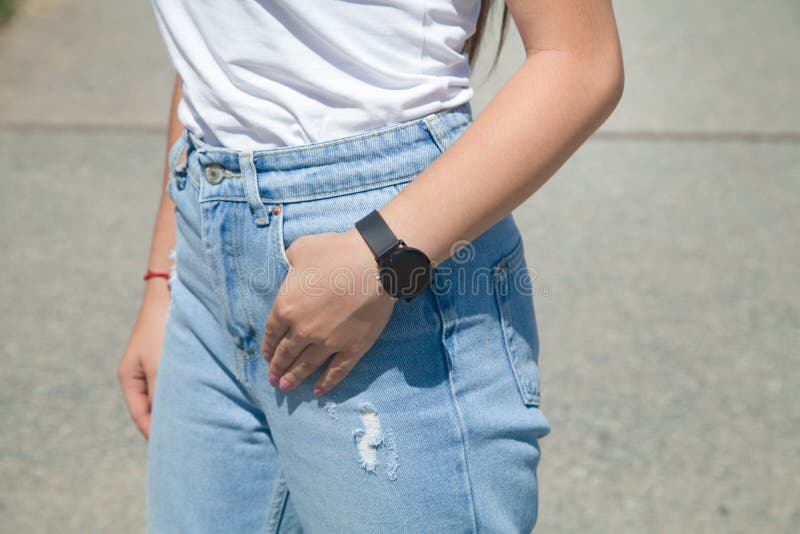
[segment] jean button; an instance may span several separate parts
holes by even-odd
[[[219,184],[224,178],[225,174],[225,169],[222,165],[216,164],[211,164],[205,167],[205,176],[208,182],[213,185]]]

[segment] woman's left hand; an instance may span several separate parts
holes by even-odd
[[[291,267],[279,290],[266,322],[262,348],[263,357],[269,362],[269,379],[271,384],[285,391],[296,387],[333,355],[332,360],[316,382],[315,396],[328,392],[346,376],[375,342],[388,322],[396,300],[385,292],[376,278],[378,268],[373,255],[356,229],[340,233],[332,232],[302,236],[294,241],[286,251]]]

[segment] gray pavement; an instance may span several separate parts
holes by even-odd
[[[529,266],[537,270],[535,299],[541,339],[542,407],[554,429],[542,442],[539,533],[661,532],[790,533],[800,525],[800,400],[800,271],[797,248],[800,231],[800,31],[800,5],[794,0],[744,1],[736,0],[633,2],[615,2],[626,60],[626,93],[614,116],[548,183],[514,213],[524,233]],[[0,482],[0,532],[144,532],[145,443],[128,418],[114,371],[137,310],[146,255],[159,192],[172,73],[148,3],[52,0],[24,0],[17,18],[0,32],[0,154],[5,190],[0,243],[7,268],[0,289]],[[488,80],[476,69],[474,109],[477,114],[524,57],[513,30],[499,68]]]

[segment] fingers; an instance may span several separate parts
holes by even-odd
[[[155,370],[151,372],[146,372],[146,384],[148,405],[152,406],[153,402],[157,372]]]
[[[118,373],[118,377],[120,382],[126,404],[131,418],[145,438],[149,438],[149,430],[151,414],[151,403],[148,394],[148,383],[145,373],[140,369],[136,370],[122,369]]]
[[[361,352],[337,352],[320,376],[315,385],[314,393],[315,397],[326,393],[338,385],[353,369],[363,355]]]
[[[320,367],[331,354],[331,349],[322,344],[313,344],[306,347],[283,374],[280,378],[279,387],[282,391],[287,391],[294,388]]]
[[[297,357],[312,342],[307,338],[301,337],[295,333],[295,331],[290,329],[288,333],[280,340],[269,362],[268,377],[271,385],[274,387],[278,386],[279,380],[284,373],[293,363]]]
[[[267,361],[271,360],[281,340],[287,333],[291,324],[279,313],[277,300],[271,310],[265,324],[265,332],[263,337],[261,350],[264,357]]]

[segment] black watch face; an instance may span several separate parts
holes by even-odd
[[[380,274],[382,284],[387,293],[396,298],[405,298],[409,300],[423,291],[430,285],[432,273],[431,263],[427,255],[418,249],[411,247],[404,247],[394,250],[381,264]]]

